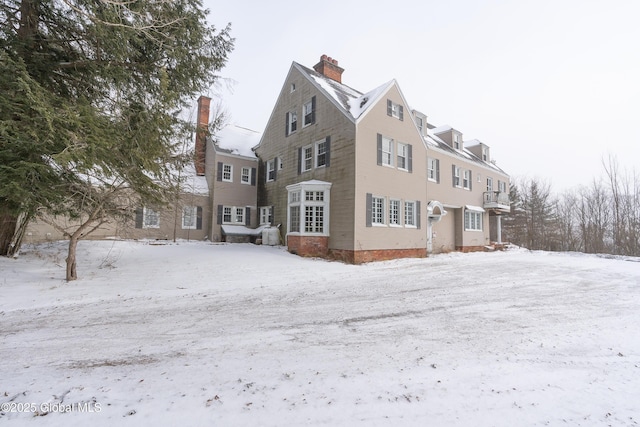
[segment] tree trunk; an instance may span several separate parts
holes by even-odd
[[[72,281],[77,279],[76,258],[77,246],[79,239],[75,237],[71,237],[69,241],[68,253],[68,257],[66,259],[66,281]]]
[[[10,257],[14,255],[19,251],[30,217],[26,214],[15,215],[5,211],[0,214],[0,256],[6,256]]]

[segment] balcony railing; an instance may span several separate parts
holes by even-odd
[[[497,209],[505,211],[510,211],[510,206],[509,193],[505,192],[495,191],[483,192],[484,203],[483,206],[486,209]]]

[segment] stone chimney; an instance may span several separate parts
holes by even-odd
[[[197,122],[195,144],[195,164],[196,174],[201,176],[205,175],[206,138],[208,134],[208,130],[210,110],[210,104],[211,98],[204,96],[200,96],[198,100]]]
[[[325,76],[326,77],[338,82],[341,83],[341,76],[344,70],[344,69],[338,66],[338,61],[329,57],[326,54],[321,56],[320,62],[313,67],[315,71]]]

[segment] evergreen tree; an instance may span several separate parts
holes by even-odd
[[[219,31],[206,22],[208,12],[199,0],[105,0],[88,2],[81,0],[2,0],[0,7],[0,195],[0,254],[9,255],[19,248],[20,232],[29,219],[43,213],[81,218],[81,224],[91,220],[76,237],[81,238],[106,216],[126,211],[121,194],[136,193],[143,203],[161,203],[173,192],[167,185],[173,169],[182,161],[179,135],[187,135],[187,124],[180,116],[180,111],[215,82],[233,47],[229,26]],[[68,258],[67,280],[75,279],[75,259]],[[70,233],[70,258],[75,254],[75,243]]]

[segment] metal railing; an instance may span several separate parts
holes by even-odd
[[[506,192],[494,191],[483,192],[484,204],[487,205],[497,205],[510,206],[509,193]]]

